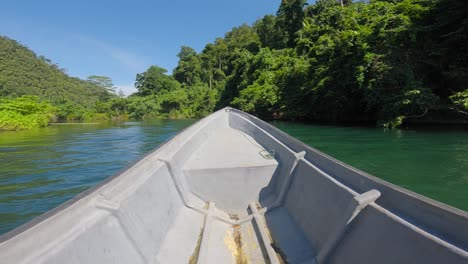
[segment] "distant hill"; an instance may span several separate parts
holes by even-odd
[[[109,97],[109,92],[104,88],[90,82],[69,76],[55,64],[43,56],[38,56],[31,50],[16,41],[4,36],[0,36],[0,97],[4,97],[15,98],[24,95],[35,95],[42,99],[48,100],[53,104],[57,105],[66,103],[73,104],[77,104],[86,107],[93,106],[96,101],[105,99]]]

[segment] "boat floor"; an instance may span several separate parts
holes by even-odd
[[[270,195],[268,186],[279,163],[273,158],[268,156],[268,152],[257,142],[251,137],[237,130],[227,127],[223,127],[216,129],[192,155],[183,167],[184,173],[189,183],[192,193],[199,197],[203,201],[215,201],[218,208],[225,210],[238,215],[246,215],[249,203],[258,200],[259,198],[263,200],[268,199]],[[261,190],[260,195],[258,190]]]
[[[185,256],[177,252],[192,252],[189,263],[314,263],[314,254],[307,240],[298,226],[285,208],[279,207],[265,213],[257,201],[259,196],[248,198],[243,195],[233,195],[222,193],[230,189],[235,190],[243,190],[267,185],[278,164],[276,160],[267,156],[268,152],[257,142],[251,137],[237,130],[228,127],[221,128],[211,135],[192,155],[185,165],[183,169],[188,179],[199,178],[196,182],[191,182],[192,192],[205,202],[209,213],[200,220],[200,215],[187,208],[182,210],[167,237],[165,244],[158,257],[159,263],[184,263]],[[181,238],[196,237],[197,243],[195,249],[188,250],[185,245],[180,245]],[[216,189],[204,189],[203,185],[197,187],[197,182],[205,183],[208,181],[216,181]],[[232,201],[236,196],[241,198],[234,202],[234,206],[243,205],[245,210],[225,209],[232,208]],[[240,181],[241,175],[254,176],[256,182],[249,182],[248,177]],[[265,200],[274,200],[273,195],[267,195]],[[253,174],[245,173],[246,168],[253,171]],[[259,181],[259,177],[265,176],[265,181]],[[200,228],[193,228],[196,224]],[[250,193],[250,189],[244,193]],[[213,196],[217,198],[212,201]]]
[[[173,226],[166,237],[157,259],[159,263],[186,263],[189,257],[189,263],[289,263],[315,263],[314,255],[307,240],[293,219],[285,208],[279,207],[265,214],[255,212],[239,220],[239,224],[228,223],[222,219],[230,216],[227,212],[217,209],[214,204],[210,203],[210,213],[203,219],[190,209],[184,208],[179,214]],[[197,238],[195,249],[190,243],[180,243],[188,237]],[[186,256],[186,252],[191,252],[190,256]],[[194,229],[194,225],[200,227]]]
[[[238,130],[233,129],[229,127],[224,127],[216,129],[216,132],[209,136],[203,144],[191,156],[191,157],[184,166],[184,170],[199,170],[220,169],[224,169],[244,167],[251,167],[274,166],[278,164],[275,159],[267,158],[264,157],[268,152],[257,142],[251,137]]]

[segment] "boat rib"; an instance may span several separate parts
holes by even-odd
[[[195,264],[234,263],[238,264],[255,263],[321,263],[468,263],[468,214],[464,212],[391,184],[351,167],[308,146],[255,117],[235,109],[225,108],[199,121],[124,170],[48,213],[0,237],[0,263],[186,263]]]

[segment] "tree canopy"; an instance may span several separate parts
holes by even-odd
[[[138,95],[143,96],[153,95],[163,91],[171,91],[177,89],[180,85],[173,77],[166,74],[167,70],[163,68],[156,66],[151,66],[148,70],[142,73],[138,74],[137,73],[135,85],[138,91]]]
[[[86,116],[84,109],[92,108],[95,113],[111,117],[125,115],[131,118],[184,118],[200,117],[222,107],[233,106],[267,119],[342,121],[366,121],[389,127],[397,126],[406,120],[418,118],[437,119],[453,118],[466,120],[468,116],[468,27],[468,6],[461,0],[381,0],[361,1],[341,0],[318,0],[311,5],[302,0],[282,0],[276,15],[267,15],[259,19],[252,25],[242,24],[208,44],[199,52],[188,46],[181,46],[177,67],[169,75],[167,70],[155,65],[136,75],[135,86],[138,92],[127,98],[118,97],[112,89],[112,80],[102,76],[90,76],[87,81],[69,77],[59,67],[43,57],[39,57],[13,40],[0,37],[0,96],[12,98],[27,94],[35,95],[54,104],[62,116]]]
[[[244,24],[226,33],[225,37],[208,44],[201,53],[191,52],[190,59],[180,58],[176,76],[197,76],[176,79],[190,88],[194,79],[215,88],[219,95],[215,108],[231,105],[265,118],[341,121],[374,121],[384,126],[398,126],[407,118],[436,116],[443,112],[452,112],[451,116],[466,112],[467,82],[466,26],[468,14],[467,5],[455,0],[398,0],[392,1],[374,0],[369,3],[331,0],[319,0],[309,6],[304,0],[282,0],[276,15],[265,15],[251,26]]]

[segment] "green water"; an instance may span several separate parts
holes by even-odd
[[[371,127],[364,127],[311,125],[292,123],[276,122],[275,126],[304,142],[344,162],[375,176],[408,189],[453,206],[468,211],[468,128],[442,128],[387,129]]]
[[[65,124],[29,131],[0,133],[0,234],[8,231],[55,207],[79,193],[120,170],[169,138],[182,129],[192,124],[196,120],[155,120],[157,121],[90,124]],[[357,127],[329,126],[279,122],[275,122],[274,125],[304,142],[341,160],[383,179],[462,209],[468,210],[468,131],[460,129],[419,129],[387,130],[375,128]]]

